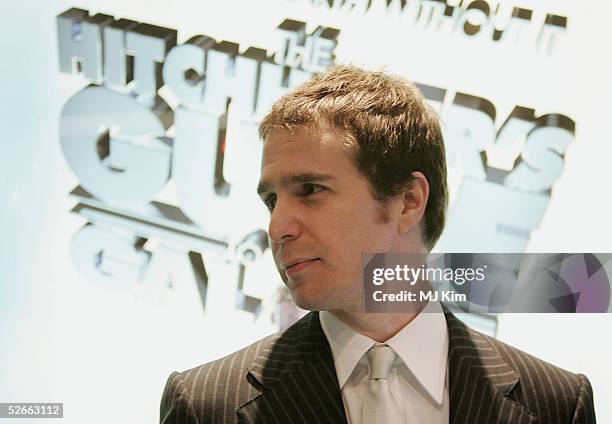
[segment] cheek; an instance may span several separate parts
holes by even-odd
[[[361,257],[363,253],[384,253],[389,251],[391,247],[391,241],[392,239],[389,227],[375,224],[371,222],[366,225],[361,226],[357,231],[353,230],[353,238],[349,244],[350,250],[357,259],[361,262]]]
[[[335,256],[337,260],[334,267],[336,271],[352,279],[361,272],[362,266],[362,253],[371,251],[367,237],[364,237],[362,233],[354,228],[350,228],[343,234],[350,236],[336,240],[337,243],[333,246]]]
[[[276,268],[282,280],[282,281],[286,283],[287,281],[285,274],[281,269],[281,265],[279,260],[277,259],[278,257],[278,247],[275,248],[272,244],[273,247],[271,248],[273,257],[273,260]]]
[[[278,247],[277,245],[270,242],[269,241],[269,245],[272,252],[274,262],[277,267],[278,267],[279,264],[277,259],[278,257]]]

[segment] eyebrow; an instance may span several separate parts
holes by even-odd
[[[335,180],[336,178],[330,175],[313,173],[303,173],[299,174],[289,175],[282,178],[280,182],[281,186],[285,187],[292,184],[315,183]],[[271,191],[272,187],[271,185],[265,182],[260,182],[257,188],[257,192],[260,197],[267,192]]]

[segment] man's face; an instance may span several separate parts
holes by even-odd
[[[312,127],[299,128],[293,131],[276,130],[269,135],[264,144],[262,172],[258,192],[272,213],[268,232],[275,263],[282,279],[291,292],[294,300],[299,307],[311,310],[333,310],[362,311],[362,252],[392,252],[400,243],[397,220],[392,213],[386,222],[381,218],[381,204],[374,199],[367,178],[358,171],[341,138],[342,132],[324,124],[318,128]],[[388,209],[398,208],[392,203]]]

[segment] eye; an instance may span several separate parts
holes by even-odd
[[[311,183],[306,183],[302,185],[302,189],[301,194],[303,196],[307,196],[326,190],[326,187],[317,184]]]
[[[268,210],[271,211],[273,210],[276,202],[276,194],[271,194],[262,199],[262,200]]]

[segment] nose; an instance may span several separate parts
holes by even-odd
[[[301,233],[302,226],[298,214],[297,205],[289,199],[284,199],[279,195],[271,215],[268,231],[268,235],[271,243],[281,244],[299,237]]]

